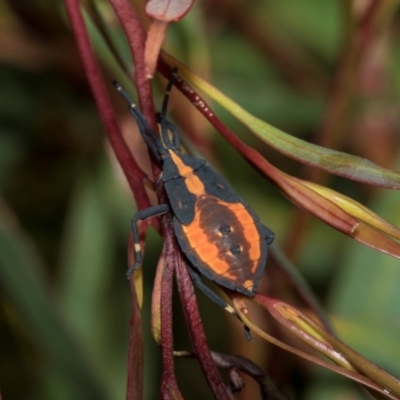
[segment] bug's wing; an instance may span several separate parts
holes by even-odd
[[[197,175],[204,184],[206,193],[210,195],[214,196],[221,200],[231,203],[241,202],[244,203],[236,193],[230,186],[213,168],[208,165],[204,165],[194,171],[194,174]]]
[[[182,176],[178,166],[172,158],[173,155],[177,160],[181,159],[185,166],[188,166],[192,171],[199,169],[206,165],[206,161],[201,159],[186,155],[174,152],[172,152],[170,156],[165,157],[163,161],[163,169],[162,178],[164,182],[168,182],[172,179],[178,178]]]
[[[168,195],[169,200],[172,211],[175,216],[181,224],[186,225],[190,224],[193,220],[195,216],[195,208],[196,196],[190,192],[185,184],[184,178],[179,177],[165,182],[165,188]]]

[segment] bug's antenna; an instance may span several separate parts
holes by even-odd
[[[175,80],[177,76],[177,72],[178,70],[176,66],[172,70],[170,78],[167,85],[163,101],[161,112],[159,115],[159,120],[161,128],[161,133],[163,141],[167,146],[169,145],[178,150],[180,146],[179,134],[176,129],[172,124],[167,121],[166,117],[169,99],[171,90]],[[172,144],[170,138],[167,131],[171,131],[172,135]]]
[[[171,90],[175,80],[177,76],[177,71],[178,71],[177,67],[176,67],[172,69],[170,78],[169,79],[166,89],[163,101],[161,113],[160,117],[163,119],[166,119],[166,116],[169,99]]]
[[[129,95],[121,86],[118,82],[114,81],[112,83],[119,93],[121,94],[128,104],[128,109],[134,118],[139,128],[141,135],[155,156],[158,161],[160,159],[160,155],[164,150],[164,148],[160,142],[159,138],[155,132],[151,129],[146,119],[137,107]]]

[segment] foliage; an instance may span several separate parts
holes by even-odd
[[[119,0],[87,0],[79,10],[79,0],[65,0],[67,15],[61,2],[12,0],[0,2],[2,35],[0,75],[2,79],[0,153],[0,307],[1,335],[0,390],[4,398],[73,399],[142,398],[142,374],[145,399],[159,398],[160,387],[164,397],[175,398],[228,398],[216,368],[245,372],[241,398],[255,399],[271,375],[293,399],[365,398],[366,394],[354,383],[333,373],[322,373],[320,368],[255,337],[273,333],[271,343],[285,342],[287,350],[308,353],[310,361],[321,364],[290,331],[329,357],[353,379],[376,384],[397,398],[395,380],[375,368],[375,364],[400,377],[397,348],[399,333],[399,256],[398,233],[399,197],[397,189],[398,126],[397,107],[399,96],[397,26],[398,2],[392,0],[350,1],[228,1],[177,2],[184,8],[163,10],[163,1],[147,3],[148,21],[142,3]],[[242,325],[196,292],[207,342],[195,314],[188,313],[192,289],[182,260],[173,246],[164,220],[150,222],[157,232],[164,231],[165,246],[158,267],[161,239],[149,228],[143,270],[143,310],[139,312],[142,275],[128,285],[123,273],[132,263],[132,242],[127,246],[131,218],[137,208],[147,208],[155,199],[150,178],[160,172],[156,164],[151,166],[135,126],[126,114],[110,82],[115,78],[133,95],[136,88],[139,107],[153,124],[165,84],[156,69],[167,78],[180,59],[178,87],[189,99],[173,94],[171,114],[183,132],[185,148],[213,163],[275,232],[280,247],[271,248],[271,262],[254,303],[227,292],[236,309],[253,333],[254,342],[245,342]],[[186,325],[178,302],[167,316],[175,272]],[[173,357],[172,350],[193,349],[203,368],[204,379],[195,360]],[[98,62],[89,55],[84,32],[88,31]],[[279,324],[258,314],[263,306]],[[89,89],[91,89],[108,135],[102,126]],[[343,343],[332,336],[329,318]],[[77,22],[82,14],[86,24],[80,32]],[[305,209],[329,225],[322,224],[300,209]],[[229,143],[221,141],[206,118]],[[166,52],[157,63],[160,44]],[[196,90],[192,97],[187,89],[188,82]],[[359,358],[352,348],[374,363]],[[230,354],[209,353],[208,348]],[[147,41],[143,26],[149,26]],[[299,266],[301,276],[289,260]],[[285,201],[281,192],[297,207]]]

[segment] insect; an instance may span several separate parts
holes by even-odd
[[[135,249],[136,261],[129,273],[141,266],[142,258],[137,222],[164,213],[171,212],[173,216],[173,228],[178,242],[188,261],[188,265],[192,278],[198,287],[215,302],[226,308],[227,304],[201,281],[200,274],[220,285],[253,297],[265,267],[268,252],[267,247],[274,240],[274,233],[260,222],[259,218],[244,200],[240,198],[222,177],[202,159],[183,154],[180,149],[180,136],[176,127],[166,119],[166,115],[170,91],[176,75],[175,70],[168,83],[161,112],[158,116],[161,138],[151,129],[146,119],[119,84],[112,82],[116,88],[129,104],[128,109],[135,119],[144,140],[162,167],[162,179],[170,204],[162,204],[137,212],[132,221],[132,230]]]

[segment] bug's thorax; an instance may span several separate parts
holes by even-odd
[[[185,184],[189,192],[197,196],[200,196],[205,193],[205,188],[204,184],[198,176],[194,172],[193,168],[185,164],[179,154],[173,149],[169,149],[168,152],[173,162],[177,168],[181,177],[185,179]]]

